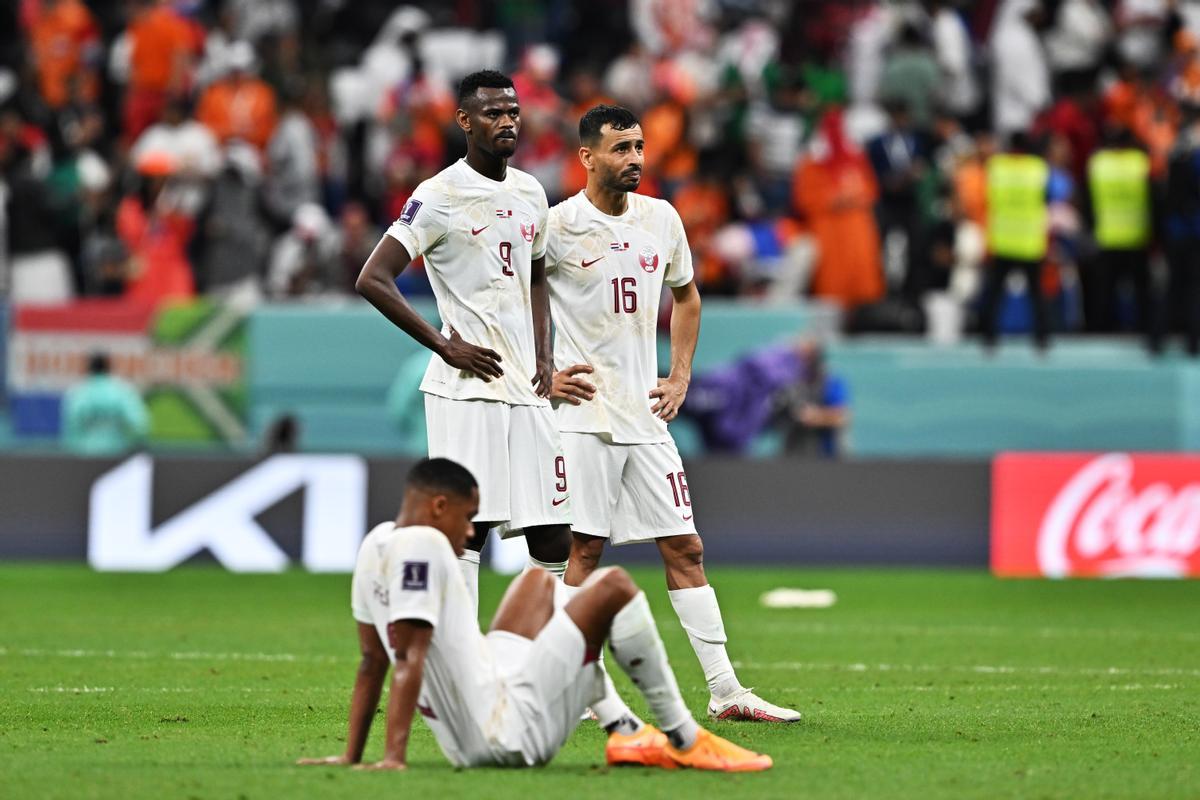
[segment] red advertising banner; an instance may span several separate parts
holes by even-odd
[[[1092,454],[1005,453],[995,459],[992,472],[991,565],[995,575],[1011,577],[1200,577],[1200,456],[1116,453]]]

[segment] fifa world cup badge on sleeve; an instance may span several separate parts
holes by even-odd
[[[414,198],[410,198],[405,205],[398,220],[405,225],[411,225],[415,217],[422,205],[421,201]]]
[[[428,562],[422,561],[408,561],[403,563],[402,584],[402,590],[419,591],[428,589]]]

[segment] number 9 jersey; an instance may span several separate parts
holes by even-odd
[[[434,354],[422,382],[420,391],[454,400],[484,399],[516,405],[547,405],[547,401],[537,396],[531,382],[537,368],[530,297],[530,262],[545,255],[548,207],[545,191],[533,177],[510,166],[503,181],[488,179],[461,160],[419,185],[387,233],[403,245],[413,258],[423,255],[446,335],[452,326],[466,342],[496,351],[501,357],[502,377],[489,382],[455,369]]]
[[[652,414],[649,393],[657,384],[657,321],[663,286],[681,287],[694,279],[691,255],[680,216],[668,202],[629,192],[626,213],[612,217],[593,206],[583,191],[550,209],[546,261],[553,321],[556,329],[554,356],[557,370],[576,364],[590,364],[595,372],[584,377],[598,388],[594,398],[577,406],[559,402],[556,413],[559,431],[604,434],[619,445],[672,442],[666,423]]]

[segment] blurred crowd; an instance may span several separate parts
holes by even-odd
[[[684,219],[704,294],[756,296],[781,302],[812,295],[841,306],[849,330],[922,332],[950,340],[977,326],[990,339],[1004,330],[1033,330],[1044,345],[1051,331],[1144,331],[1155,349],[1172,326],[1186,326],[1193,351],[1200,343],[1200,103],[1200,0],[842,0],[429,1],[404,4],[374,0],[15,0],[0,6],[0,292],[14,303],[54,303],[80,296],[122,296],[154,301],[200,295],[243,300],[348,297],[361,264],[416,185],[464,153],[453,118],[455,81],[471,70],[500,66],[514,76],[525,122],[515,164],[541,180],[552,204],[581,189],[586,179],[576,157],[578,116],[596,102],[619,102],[640,114],[647,141],[644,192],[670,199]],[[410,293],[429,290],[419,267],[401,278]]]

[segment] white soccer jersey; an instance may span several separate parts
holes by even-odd
[[[496,691],[497,672],[492,654],[472,612],[473,605],[449,540],[435,528],[420,526],[398,528],[391,522],[376,526],[362,543],[354,572],[352,590],[352,610],[356,621],[374,625],[394,664],[395,658],[387,632],[389,622],[406,619],[424,620],[433,626],[418,706],[448,760],[459,767],[484,763],[504,763],[515,746],[506,746],[492,704],[502,699]]]
[[[679,214],[665,201],[630,192],[626,213],[613,217],[598,210],[582,191],[550,210],[546,262],[553,318],[556,329],[554,353],[557,370],[576,364],[591,364],[595,373],[584,377],[598,387],[595,397],[576,406],[562,401],[556,410],[560,431],[607,434],[620,444],[671,442],[666,423],[652,414],[649,393],[657,385],[657,320],[663,285],[678,287],[693,281],[692,258]]]
[[[419,185],[387,233],[406,247],[412,257],[423,256],[447,337],[451,326],[469,343],[494,350],[501,356],[502,378],[488,382],[451,367],[434,354],[420,387],[423,392],[457,400],[484,399],[519,405],[545,405],[547,401],[537,396],[531,383],[536,367],[530,295],[531,260],[544,255],[548,205],[544,190],[533,177],[510,166],[503,181],[490,180],[461,160]]]

